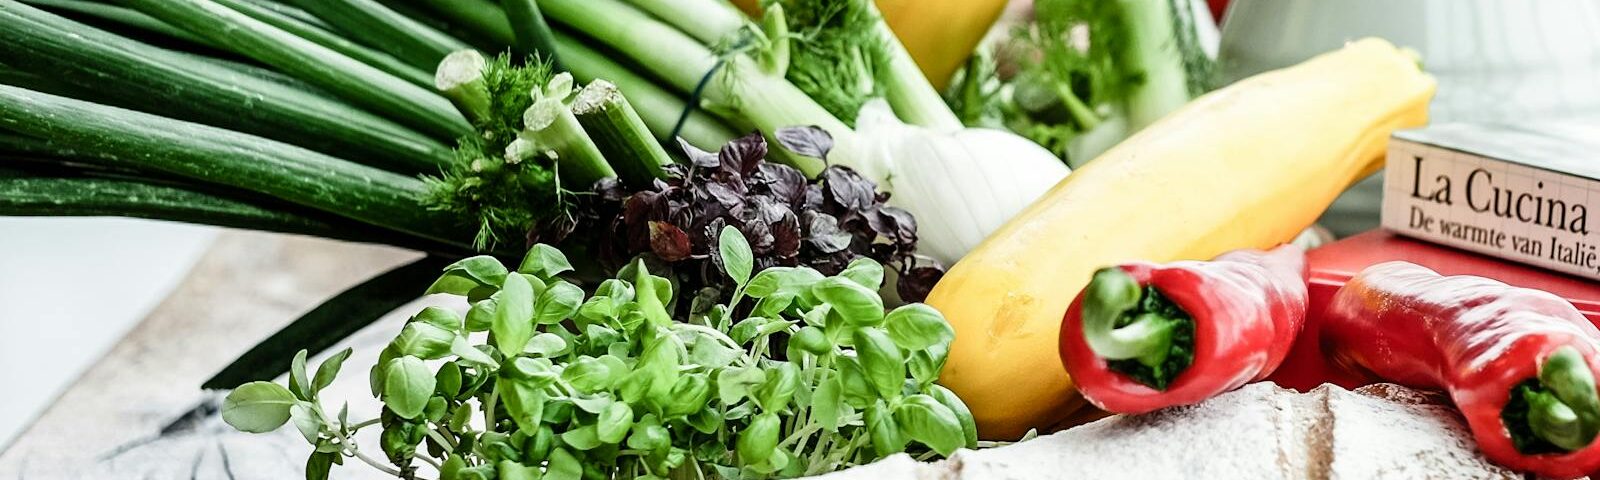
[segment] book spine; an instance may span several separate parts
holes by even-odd
[[[1402,139],[1392,139],[1388,153],[1382,209],[1382,227],[1403,235],[1600,281],[1600,236],[1589,221],[1589,212],[1600,208],[1600,181],[1580,177]]]

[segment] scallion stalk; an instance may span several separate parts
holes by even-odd
[[[615,85],[605,80],[596,80],[589,83],[578,93],[573,102],[572,109],[574,115],[585,131],[600,149],[605,158],[611,159],[613,165],[626,185],[636,188],[645,188],[655,179],[667,177],[663,168],[673,162],[667,153],[655,139],[648,128],[627,99],[619,91]]]
[[[426,26],[373,0],[295,0],[290,2],[315,15],[344,33],[369,46],[386,51],[416,68],[429,71],[445,56],[452,52],[470,47],[460,40]]]
[[[539,101],[529,108],[524,117],[524,129],[519,136],[533,144],[539,150],[555,157],[562,180],[578,184],[574,188],[583,189],[603,178],[616,176],[616,172],[610,167],[601,151],[576,118],[571,109],[562,101],[551,97]]]
[[[525,57],[536,56],[542,60],[549,62],[556,71],[564,70],[560,61],[551,30],[545,20],[536,0],[500,0],[512,28],[515,39],[513,52]]]
[[[21,0],[27,4],[57,11],[71,12],[150,32],[197,45],[220,50],[224,49],[208,40],[181,29],[174,27],[143,13],[123,7],[86,0]]]
[[[342,98],[393,118],[440,138],[450,139],[472,133],[472,127],[453,106],[436,94],[371,66],[209,0],[124,0],[131,6],[147,14],[210,39],[231,49],[321,87]]]
[[[484,73],[487,61],[478,51],[469,49],[454,52],[441,61],[435,74],[434,87],[448,98],[470,119],[475,122],[482,122],[489,117],[492,100],[484,79]]]
[[[325,93],[309,91],[191,56],[142,44],[16,2],[0,2],[0,51],[7,52],[5,63],[46,83],[57,83],[97,93],[89,99],[115,98],[117,105],[264,136],[407,173],[434,171],[454,158],[450,147],[388,119],[330,98]],[[111,81],[118,88],[104,88]]]
[[[687,118],[682,116],[689,105],[684,99],[612,60],[606,55],[561,32],[556,32],[557,45],[567,60],[566,65],[577,79],[586,83],[601,79],[613,82],[633,106],[658,141],[669,144],[674,142],[673,130],[677,130],[676,136],[702,149],[714,150],[738,136],[735,131],[716,118],[698,109],[688,112]]]
[[[71,145],[98,163],[144,171],[159,172],[197,181],[249,191],[422,238],[462,247],[470,243],[447,232],[461,232],[460,219],[441,212],[420,208],[417,202],[426,189],[421,180],[353,163],[282,143],[229,130],[0,85],[0,124],[13,131]]]
[[[746,17],[734,6],[726,1],[708,0],[626,0],[632,5],[678,28],[706,45],[714,45],[724,40],[727,35],[736,31],[746,23]]]
[[[409,2],[421,4],[453,24],[467,29],[500,45],[512,45],[517,40],[507,15],[501,7],[491,0],[408,0]]]
[[[213,0],[219,3],[268,24],[326,47],[344,55],[372,66],[422,87],[429,87],[431,78],[426,72],[410,65],[391,55],[354,42],[334,33],[301,21],[295,18],[246,0]]]

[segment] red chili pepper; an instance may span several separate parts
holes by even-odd
[[[1594,370],[1600,367],[1600,332],[1567,301],[1547,292],[1510,286],[1494,280],[1473,276],[1442,276],[1427,268],[1404,262],[1390,262],[1371,266],[1352,278],[1333,298],[1322,326],[1324,349],[1340,367],[1365,372],[1384,380],[1416,387],[1446,389],[1465,418],[1479,446],[1490,460],[1513,469],[1559,478],[1579,477],[1600,468],[1600,449],[1593,440],[1600,429],[1600,398],[1595,389]]]
[[[1282,362],[1304,323],[1307,305],[1305,252],[1297,246],[1285,245],[1268,252],[1245,250],[1229,252],[1211,261],[1182,261],[1161,265],[1139,262],[1101,269],[1070,306],[1064,318],[1060,344],[1062,360],[1080,393],[1098,408],[1119,413],[1141,413],[1169,406],[1193,404],[1267,376]]]

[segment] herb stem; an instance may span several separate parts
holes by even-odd
[[[359,459],[371,466],[387,474],[397,477],[403,477],[402,472],[399,470],[384,464],[368,456],[361,452],[354,442],[347,438],[341,437],[349,447],[349,451],[354,457]]]
[[[382,419],[378,418],[374,418],[372,419],[366,420],[347,427],[348,430],[352,433],[362,428],[380,423]]]

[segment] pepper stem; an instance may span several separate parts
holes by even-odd
[[[1134,359],[1147,366],[1153,367],[1161,364],[1172,350],[1173,329],[1180,319],[1169,318],[1152,312],[1135,312],[1143,299],[1143,287],[1130,275],[1115,266],[1098,270],[1086,289],[1083,310],[1083,326],[1085,339],[1093,352],[1102,358],[1110,360]],[[1132,321],[1122,326],[1117,326],[1119,319],[1131,312],[1138,313]]]
[[[1597,394],[1594,376],[1583,356],[1573,346],[1563,346],[1549,355],[1541,366],[1538,375],[1540,382],[1548,391],[1530,395],[1528,421],[1534,433],[1552,444],[1570,451],[1581,449],[1590,444],[1600,431],[1600,394]]]

